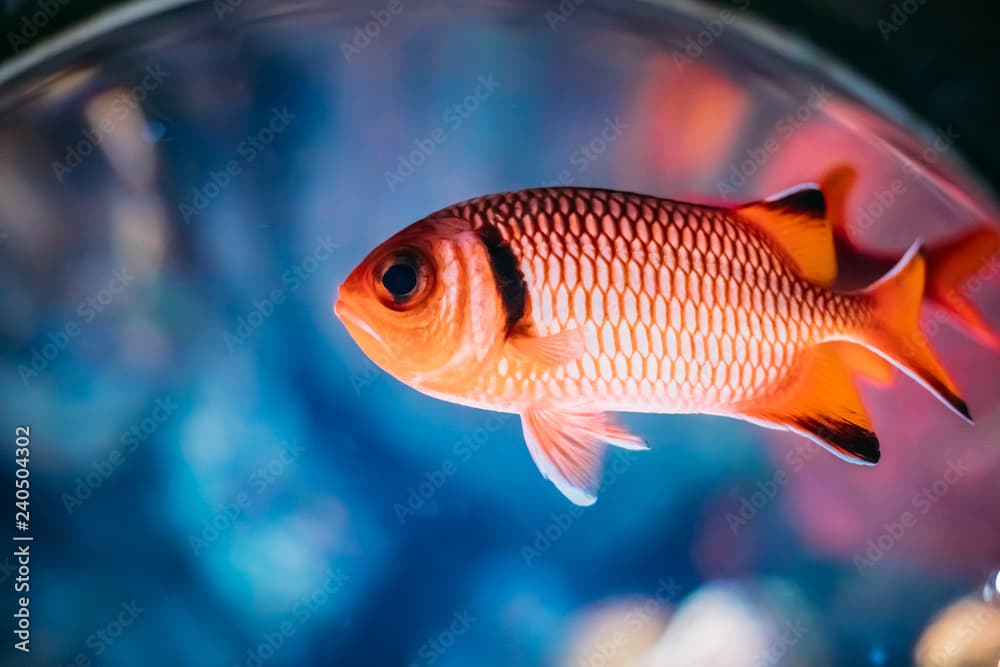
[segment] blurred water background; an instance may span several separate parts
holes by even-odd
[[[934,240],[997,214],[991,192],[958,156],[953,127],[924,127],[896,104],[803,44],[768,32],[743,11],[673,3],[363,2],[216,2],[171,6],[63,44],[27,69],[6,68],[0,115],[0,384],[4,433],[23,423],[32,428],[32,652],[4,665],[502,665],[657,666],[857,665],[986,666],[1000,661],[996,568],[1000,566],[1000,359],[928,311],[925,329],[967,398],[978,425],[969,428],[904,377],[889,390],[862,389],[884,448],[877,468],[850,467],[797,437],[713,417],[627,415],[624,420],[653,444],[651,453],[620,452],[611,462],[596,506],[572,507],[532,465],[516,419],[436,402],[397,383],[367,362],[331,313],[337,284],[374,244],[426,213],[478,194],[548,184],[594,185],[712,202],[757,199],[850,161],[861,174],[848,208],[853,234],[871,248],[900,252],[917,236]],[[984,266],[974,296],[992,316],[1000,313],[995,264]],[[14,576],[9,555],[0,568],[5,590]],[[12,455],[0,461],[5,479],[13,479]]]

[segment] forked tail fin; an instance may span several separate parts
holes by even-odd
[[[874,321],[862,335],[862,343],[888,360],[931,392],[965,419],[972,422],[966,403],[962,400],[954,383],[936,358],[919,326],[919,314],[925,286],[926,262],[918,241],[908,251],[892,270],[862,293],[872,298],[874,309]]]
[[[927,280],[926,293],[931,302],[943,309],[951,315],[981,343],[1000,350],[1000,333],[988,323],[970,297],[970,293],[977,288],[971,280],[978,273],[993,273],[991,263],[1000,261],[1000,231],[993,227],[982,224],[954,238],[928,248],[926,255],[927,265]]]

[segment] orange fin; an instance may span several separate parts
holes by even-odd
[[[891,362],[922,385],[969,422],[972,420],[966,404],[960,397],[956,386],[935,356],[919,326],[919,312],[924,293],[926,264],[918,240],[891,271],[863,292],[873,298],[875,310],[875,322],[863,335],[862,343]]]
[[[884,388],[892,385],[896,369],[890,363],[874,352],[863,346],[850,342],[837,341],[829,344],[838,346],[837,353],[841,360],[847,365],[849,369],[859,374],[876,386]]]
[[[853,463],[872,465],[880,459],[879,444],[863,404],[845,365],[838,356],[843,347],[839,344],[824,343],[801,353],[792,371],[775,387],[770,396],[740,410],[740,414],[769,425],[796,432],[811,439],[841,458]]]
[[[533,459],[544,477],[550,480],[569,500],[578,505],[590,505],[596,501],[606,444],[629,449],[647,449],[645,442],[622,428],[606,413],[581,413],[552,408],[526,410],[522,415],[522,428],[527,445]]]
[[[971,286],[970,279],[981,272],[985,275],[997,275],[997,269],[1000,262],[1000,231],[993,227],[982,225],[954,238],[928,248],[926,255],[927,267],[927,280],[926,293],[929,300],[949,313],[969,332],[979,341],[996,349],[1000,349],[1000,333],[988,323],[971,298],[968,292]]]
[[[536,336],[528,333],[514,332],[507,340],[507,345],[520,357],[525,360],[551,367],[558,367],[577,359],[583,354],[585,347],[583,335],[579,329],[572,329],[547,336]]]
[[[813,184],[805,184],[785,191],[770,198],[749,204],[736,209],[741,216],[749,220],[763,230],[786,251],[802,277],[820,286],[830,286],[836,278],[836,265],[832,229],[826,218],[826,204],[823,193]]]
[[[832,227],[834,235],[847,240],[846,202],[857,179],[857,174],[854,168],[846,164],[842,164],[829,169],[823,176],[820,182],[820,187],[826,202],[826,218]]]

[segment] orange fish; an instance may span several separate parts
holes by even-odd
[[[871,465],[879,460],[879,444],[849,371],[871,372],[868,366],[885,360],[906,373],[970,422],[969,410],[919,330],[918,315],[925,291],[926,258],[916,243],[892,269],[868,287],[851,292],[832,289],[837,276],[833,230],[822,191],[808,184],[736,209],[703,206],[629,193],[580,188],[534,189],[477,198],[446,208],[407,227],[374,249],[340,286],[335,312],[370,359],[399,380],[430,396],[472,407],[519,414],[528,448],[539,469],[575,504],[594,503],[606,445],[643,450],[646,443],[620,425],[608,412],[705,413],[738,418],[803,434],[846,460]]]

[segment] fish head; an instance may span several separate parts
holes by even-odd
[[[494,280],[486,246],[469,221],[456,217],[429,217],[406,228],[376,247],[342,282],[334,310],[357,344],[375,364],[398,379],[418,389],[460,397],[501,353],[506,332],[503,308]]]

